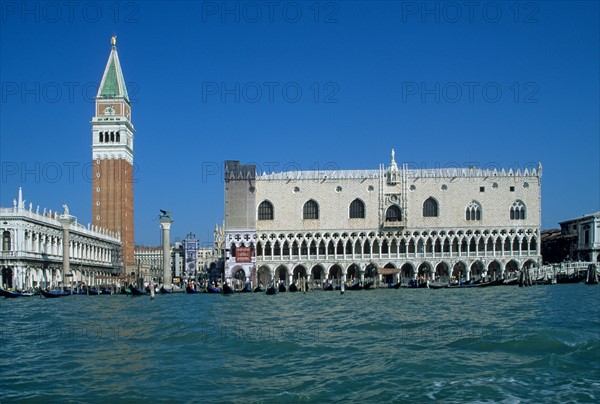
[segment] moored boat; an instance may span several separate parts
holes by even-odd
[[[129,294],[133,296],[138,296],[144,295],[148,294],[144,291],[137,288],[132,285],[129,285],[128,290],[128,294]]]
[[[351,285],[348,286],[344,289],[349,290],[361,290],[364,288],[359,284],[361,283],[357,281]]]
[[[288,291],[291,292],[297,292],[298,290],[297,284],[293,283],[289,286]]]
[[[334,289],[334,287],[332,283],[328,283],[324,286],[323,290],[328,291],[333,291]]]
[[[273,284],[271,284],[266,290],[266,294],[269,295],[274,295],[278,293],[278,288]]]
[[[253,290],[250,284],[248,283],[246,283],[241,291],[243,293],[251,293]]]
[[[59,291],[49,291],[41,289],[40,288],[40,293],[46,298],[57,298],[71,295],[71,292]]]
[[[577,272],[570,275],[562,274],[557,274],[556,278],[556,282],[559,284],[568,284],[579,283],[584,281],[586,277],[584,273],[579,272],[578,274]]]
[[[217,287],[213,286],[208,286],[206,290],[207,293],[214,294],[219,294],[221,293],[221,289]]]
[[[199,293],[201,292],[196,289],[191,287],[192,286],[187,285],[185,289],[186,293],[190,294],[194,294]]]
[[[496,279],[496,280],[485,282],[484,282],[478,285],[481,287],[498,286],[504,285],[504,279]]]
[[[364,289],[367,290],[371,288],[373,286],[374,282],[366,282],[364,286]]]
[[[230,295],[235,293],[235,291],[231,286],[226,283],[224,283],[223,288],[223,294],[226,295]]]
[[[278,287],[279,292],[286,292],[287,289],[284,283],[282,282],[281,282]]]
[[[261,285],[257,286],[254,290],[255,293],[261,292],[265,292],[265,288]]]
[[[30,297],[35,295],[33,292],[25,291],[17,291],[19,290],[10,291],[0,288],[0,296],[4,296],[6,298]]]

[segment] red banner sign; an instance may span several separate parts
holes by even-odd
[[[251,248],[249,247],[237,247],[235,251],[236,257],[236,262],[240,263],[241,262],[251,262],[252,258],[251,252]]]

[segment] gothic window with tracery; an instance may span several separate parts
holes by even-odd
[[[474,201],[472,201],[472,202],[468,204],[466,208],[465,217],[467,221],[476,221],[481,220],[481,211],[482,211],[481,207],[478,202]]]
[[[510,219],[513,220],[524,220],[526,217],[526,207],[524,203],[520,200],[516,200],[512,205],[510,209]]]

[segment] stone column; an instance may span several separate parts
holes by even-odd
[[[163,262],[163,284],[165,288],[170,288],[172,283],[171,268],[170,251],[170,227],[173,220],[167,215],[163,215],[160,219],[160,224],[162,231]]]
[[[63,259],[63,269],[62,273],[63,277],[63,288],[68,277],[69,284],[72,275],[70,269],[70,260],[69,251],[70,253],[69,242],[70,232],[69,232],[71,225],[74,221],[74,217],[68,214],[68,208],[65,207],[65,211],[58,219],[60,223],[63,230],[63,241],[62,245]]]

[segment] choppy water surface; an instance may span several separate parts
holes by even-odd
[[[580,284],[529,287],[496,287],[476,289],[421,290],[401,289],[338,292],[284,293],[272,297],[264,294],[214,295],[158,295],[153,302],[147,297],[107,296],[73,296],[57,299],[29,298],[0,300],[0,401],[33,401],[96,402],[125,401],[260,402],[424,402],[429,401],[476,402],[600,402],[600,287]]]

